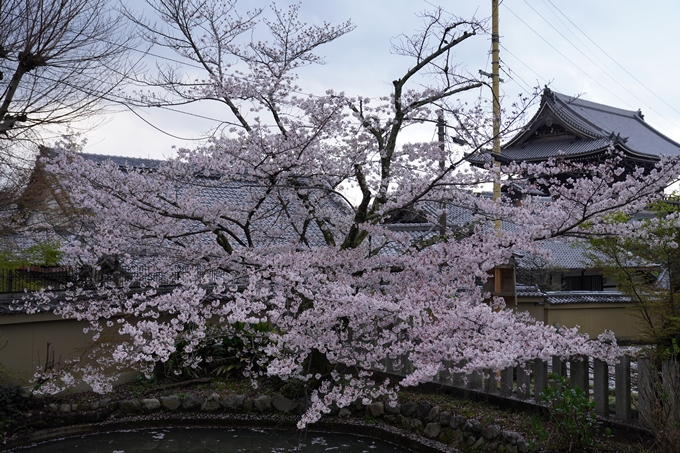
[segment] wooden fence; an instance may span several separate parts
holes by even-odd
[[[647,415],[652,409],[653,387],[655,381],[647,358],[638,359],[636,364],[629,355],[622,355],[615,366],[611,367],[602,361],[583,356],[564,361],[558,357],[553,357],[550,363],[537,359],[523,367],[510,367],[500,371],[488,370],[484,373],[474,373],[470,375],[443,373],[438,374],[431,382],[456,388],[492,394],[496,397],[524,400],[528,403],[541,404],[541,392],[548,386],[550,372],[566,377],[571,387],[577,386],[586,391],[589,397],[594,403],[596,413],[600,416],[613,418],[627,423],[638,418],[643,427],[647,425]],[[664,410],[671,414],[670,419],[680,423],[680,370],[677,363],[666,362],[660,375],[662,390],[666,396]],[[391,361],[387,360],[383,363],[388,373],[403,376],[411,365],[405,360]]]

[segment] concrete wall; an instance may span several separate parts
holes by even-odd
[[[32,315],[16,314],[0,316],[0,348],[6,341],[6,345],[0,352],[0,363],[4,368],[0,368],[0,383],[9,381],[22,385],[28,385],[30,379],[39,365],[44,366],[46,358],[48,341],[55,355],[55,362],[82,356],[90,346],[90,336],[82,332],[87,323],[71,320],[66,320],[49,313],[41,313]],[[630,304],[562,304],[554,305],[542,302],[542,298],[520,298],[517,310],[529,312],[532,317],[547,324],[557,324],[568,327],[580,326],[580,331],[589,334],[591,338],[595,338],[606,329],[613,331],[619,340],[633,340],[638,334],[637,325],[639,321],[633,314]],[[5,375],[6,370],[10,372],[9,377]]]
[[[51,343],[50,350],[54,352],[54,360],[64,362],[65,360],[80,356],[85,352],[90,344],[88,335],[82,333],[86,323],[63,319],[59,316],[48,313],[41,313],[33,315],[15,314],[0,316],[0,347],[6,343],[5,347],[0,351],[0,362],[9,376],[0,376],[0,379],[22,385],[27,385],[29,380],[35,372],[38,366],[44,366],[47,356],[47,342]]]
[[[618,340],[634,340],[639,334],[639,319],[635,316],[631,303],[606,303],[596,304],[592,303],[574,304],[555,304],[543,303],[541,299],[522,298],[518,303],[518,310],[528,312],[535,319],[551,325],[557,324],[567,327],[580,326],[579,331],[583,333],[588,333],[591,338],[595,338],[605,330],[613,330]]]

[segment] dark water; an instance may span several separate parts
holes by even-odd
[[[292,453],[405,453],[409,451],[381,441],[365,437],[340,434],[312,433],[308,432],[234,429],[224,428],[170,428],[104,433],[52,441],[16,450],[16,452],[49,453],[138,453],[145,452],[214,453]]]

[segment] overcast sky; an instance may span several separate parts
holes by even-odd
[[[673,0],[639,1],[635,0],[503,0],[500,9],[500,24],[503,91],[509,103],[519,92],[527,93],[535,86],[548,84],[555,91],[630,110],[641,109],[648,124],[680,142],[680,87],[677,82],[680,66],[677,48],[678,20],[680,16],[680,2]],[[348,94],[375,97],[389,93],[391,81],[403,74],[410,61],[390,53],[390,40],[402,33],[411,33],[423,23],[416,14],[438,4],[451,13],[467,18],[484,19],[490,17],[491,1],[453,0],[437,3],[433,0],[318,0],[302,2],[301,18],[308,22],[352,20],[356,27],[353,32],[322,48],[319,53],[325,57],[327,65],[304,69],[299,83],[305,91],[320,94],[331,88]],[[171,137],[153,128],[129,112],[108,115],[97,129],[86,134],[89,142],[86,151],[95,153],[159,158],[172,155],[172,146],[195,146],[195,142]],[[143,109],[136,112],[159,129],[181,138],[199,137],[217,123],[184,114],[156,109]],[[457,48],[456,58],[467,71],[477,73],[480,69],[490,72],[490,36],[473,37]],[[203,106],[190,112],[218,119],[227,113],[213,107]],[[240,1],[247,8],[268,3],[260,0]],[[477,94],[490,97],[488,90],[484,89]],[[279,7],[288,4],[288,0],[278,0]]]

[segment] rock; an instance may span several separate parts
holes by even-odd
[[[253,398],[250,397],[246,397],[243,403],[243,409],[247,412],[252,412],[254,408],[254,402]]]
[[[478,439],[472,444],[471,449],[476,450],[480,448],[484,445],[486,441],[485,441],[484,437],[481,437]]]
[[[481,431],[482,436],[487,440],[492,440],[499,436],[501,431],[499,426],[497,425],[488,425],[490,426],[483,427]]]
[[[452,416],[449,425],[454,429],[458,429],[465,426],[467,420],[464,416],[456,415]]]
[[[202,404],[201,407],[201,411],[208,412],[217,411],[220,407],[220,395],[216,393],[212,393]]]
[[[478,420],[474,419],[469,419],[465,425],[466,432],[467,431],[476,435],[481,433],[482,427],[481,423]]]
[[[384,403],[380,402],[374,402],[366,406],[367,411],[371,416],[375,417],[379,417],[383,416],[385,412]]]
[[[108,406],[111,402],[111,399],[109,398],[104,398],[99,401],[99,406],[103,408]]]
[[[393,415],[397,415],[401,414],[401,404],[399,404],[395,401],[388,401],[384,406],[386,415],[387,414]],[[389,405],[394,402],[394,406]]]
[[[297,406],[297,404],[294,400],[287,398],[283,396],[279,396],[273,400],[272,404],[274,408],[280,412],[287,413],[294,411]]]
[[[456,445],[457,445],[463,442],[465,438],[464,433],[459,429],[455,429],[457,430],[453,430],[452,437]]]
[[[346,418],[350,416],[351,416],[351,411],[347,408],[341,408],[338,415],[341,418]]]
[[[174,411],[178,409],[181,405],[181,401],[178,395],[172,395],[168,396],[164,396],[159,399],[163,408],[167,410]]]
[[[456,446],[463,442],[464,438],[463,434],[460,430],[456,429],[456,430],[449,428],[443,428],[440,433],[439,437],[439,441],[440,441],[446,444]]]
[[[58,407],[58,412],[63,413],[67,413],[71,412],[71,405],[69,404],[60,404]]]
[[[404,417],[409,418],[413,417],[416,413],[417,406],[415,403],[408,401],[410,402],[406,402],[401,405],[401,412]]]
[[[507,453],[518,453],[518,449],[517,446],[513,445],[508,445],[505,450],[506,452]]]
[[[439,421],[440,409],[441,408],[437,405],[436,405],[431,408],[426,418],[428,421],[433,422]]]
[[[298,405],[299,411],[303,413],[306,412],[309,408],[311,404],[310,400],[308,398],[302,397],[304,398],[300,398],[296,401]],[[352,409],[348,407],[348,411]]]
[[[431,404],[425,403],[422,404],[418,405],[416,411],[416,418],[420,419],[422,420],[427,418],[432,408]]]
[[[78,405],[77,403],[73,403],[72,405],[71,403],[71,410],[73,411],[77,411],[78,409]]]
[[[501,432],[502,437],[509,443],[513,445],[516,445],[518,440],[522,437],[520,433],[511,431],[507,431],[505,430]]]
[[[55,412],[60,408],[55,404],[53,403],[51,405],[50,403],[48,407],[51,411]]]
[[[517,444],[516,445],[518,449],[519,453],[528,453],[529,451],[529,446],[528,442],[525,439],[521,438],[517,440]]]
[[[439,423],[443,426],[450,426],[452,415],[450,412],[446,411],[440,413],[439,418]]]
[[[426,425],[423,431],[423,435],[426,437],[433,439],[437,437],[440,434],[441,430],[441,426],[440,424],[435,422],[431,422]]]
[[[154,411],[160,409],[161,405],[159,400],[155,398],[147,398],[149,399],[144,399],[140,400],[141,411],[142,410],[147,412]]]
[[[253,401],[253,405],[256,411],[261,412],[267,412],[271,410],[272,406],[272,398],[267,395],[263,395],[258,397]]]
[[[200,398],[193,394],[188,394],[183,398],[182,399],[182,408],[185,410],[191,410],[196,409],[200,407],[202,402]]]
[[[422,431],[423,427],[421,420],[417,419],[407,419],[407,429],[414,432],[418,432]]]
[[[224,409],[232,411],[240,411],[243,407],[244,402],[246,397],[245,395],[230,395],[222,400],[221,405]]]
[[[125,413],[138,412],[140,411],[141,407],[139,400],[134,399],[130,400],[122,400],[118,401],[118,408],[120,411]]]
[[[94,402],[93,401],[90,405],[90,410],[95,410],[99,409],[100,405],[100,402],[98,401]]]

